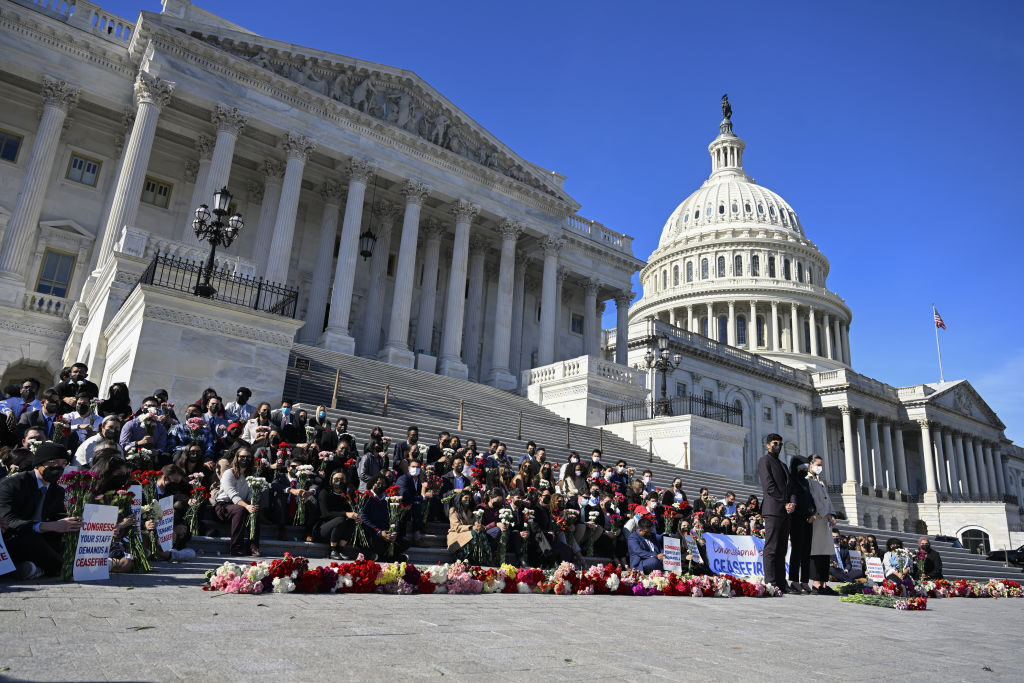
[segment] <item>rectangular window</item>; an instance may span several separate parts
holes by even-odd
[[[773,414],[771,406],[763,406],[763,418],[764,422],[768,422],[769,423],[773,422]]]
[[[144,203],[150,204],[162,208],[167,208],[169,204],[169,200],[171,193],[172,185],[147,176],[145,179],[141,200]]]
[[[774,256],[768,256],[768,278],[776,278],[776,265]]]
[[[793,414],[787,411],[784,416],[785,424],[786,427],[793,427],[794,421]]]
[[[66,175],[67,179],[90,186],[95,187],[101,166],[101,162],[78,154],[72,154]]]
[[[570,326],[570,331],[575,334],[582,335],[584,330],[584,316],[574,313],[571,315]]]
[[[0,130],[0,159],[10,162],[16,163],[23,137],[6,131]]]
[[[751,258],[751,275],[754,277],[759,277],[760,273],[760,260],[758,255],[753,255]]]
[[[714,400],[713,396],[713,392],[714,391],[705,389],[703,393],[704,395],[704,399],[707,401],[712,401]]]
[[[44,254],[42,266],[39,273],[38,281],[35,291],[39,293],[59,297],[66,297],[76,258],[72,255],[47,249]]]
[[[677,397],[686,397],[687,386],[685,383],[676,383],[676,393]]]

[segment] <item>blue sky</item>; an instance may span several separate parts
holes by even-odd
[[[1014,1],[718,2],[355,2],[284,5],[261,0],[198,4],[262,35],[413,70],[525,158],[569,176],[565,187],[583,206],[580,213],[635,237],[635,255],[647,259],[669,214],[709,173],[707,145],[717,133],[720,94],[730,93],[735,131],[746,140],[745,169],[760,183],[780,193],[797,211],[809,236],[832,262],[828,285],[853,308],[852,357],[857,371],[897,386],[938,380],[931,303],[935,303],[950,329],[941,333],[946,379],[968,378],[1002,417],[1010,437],[1024,442],[1024,312],[1014,300],[1022,291],[1019,262],[1022,249],[1022,137],[1017,123],[1024,108],[1024,3]],[[104,2],[103,8],[133,19],[139,9],[160,11],[156,0]],[[614,306],[610,306],[605,326],[613,326]]]

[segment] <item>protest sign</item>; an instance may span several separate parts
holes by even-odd
[[[159,543],[162,550],[166,552],[171,550],[173,542],[174,513],[173,504],[173,496],[167,496],[158,500],[161,511],[161,515],[157,524],[157,534]]]
[[[856,550],[850,550],[849,553],[851,568],[851,572],[856,573],[863,572],[863,566],[861,552]]]
[[[664,557],[662,563],[665,571],[680,574],[682,573],[681,553],[681,542],[679,538],[675,537],[665,536],[663,539],[663,549]]]
[[[109,506],[86,504],[83,511],[82,522],[73,569],[73,576],[76,581],[104,580],[109,578],[108,558],[113,535],[117,525],[118,511],[117,506]]]
[[[884,580],[884,572],[882,560],[876,557],[868,557],[866,560],[866,574],[867,578],[876,583],[882,583]]]
[[[764,579],[763,555],[764,540],[756,537],[740,535],[738,536],[704,533],[704,541],[710,569],[717,574],[727,574],[738,577],[752,577]],[[788,573],[788,553],[787,551],[786,569]]]
[[[692,556],[691,562],[699,564],[703,564],[703,559],[700,553],[699,546],[695,537],[691,534],[686,534],[685,539],[687,546],[687,553]]]
[[[9,555],[4,541],[2,535],[0,535],[0,575],[4,575],[15,570],[15,566]]]
[[[141,515],[141,508],[143,504],[142,497],[142,487],[139,483],[131,486],[127,489],[132,495],[132,513],[135,518],[137,527],[141,533],[142,524]]]

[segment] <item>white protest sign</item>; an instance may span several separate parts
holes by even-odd
[[[882,560],[876,557],[870,557],[866,559],[866,572],[867,578],[876,583],[881,583],[885,580],[883,564]]]
[[[663,551],[664,557],[662,561],[664,571],[682,574],[681,553],[681,543],[680,539],[675,537],[665,536],[663,539]]]
[[[2,535],[0,535],[0,575],[4,575],[15,570],[15,566],[9,555],[4,541]]]
[[[699,546],[693,534],[686,534],[685,539],[687,546],[687,552],[692,557],[691,562],[699,564],[703,564],[703,559],[700,553]]]
[[[174,513],[173,504],[173,496],[167,496],[158,500],[161,511],[161,515],[157,523],[157,534],[160,546],[163,551],[167,552],[171,550],[173,542]]]
[[[115,506],[108,506],[85,504],[82,518],[82,523],[74,562],[73,577],[76,581],[105,580],[109,578],[108,558],[113,535],[117,524],[119,509]]]
[[[764,577],[763,556],[764,540],[757,537],[741,535],[737,536],[705,533],[704,538],[709,568],[717,574],[727,574],[738,577]],[[788,573],[788,550],[787,552],[786,570]]]
[[[856,573],[863,572],[863,565],[860,551],[854,550],[850,550],[849,553],[851,568],[851,573]]]
[[[137,527],[141,533],[142,522],[141,519],[141,508],[143,504],[142,497],[142,487],[139,483],[131,486],[127,489],[132,495],[132,513],[135,518]]]

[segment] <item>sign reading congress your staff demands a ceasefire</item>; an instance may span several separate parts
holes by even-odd
[[[15,570],[15,566],[9,555],[4,541],[2,535],[0,535],[0,576],[11,572]]]
[[[117,525],[118,510],[117,506],[106,506],[86,504],[83,511],[81,528],[73,568],[73,578],[77,581],[102,580],[109,579],[108,558],[113,535]]]
[[[665,536],[663,539],[663,550],[664,556],[662,564],[665,572],[682,573],[681,551],[681,542],[679,538],[675,537]]]
[[[163,552],[167,552],[171,550],[173,543],[174,516],[173,501],[173,495],[159,499],[161,515],[157,525],[157,533],[160,546]]]
[[[738,577],[764,577],[763,556],[764,540],[756,537],[727,535],[704,533],[704,541],[710,569],[717,574],[727,574]],[[786,570],[788,573],[788,552],[787,550]]]

